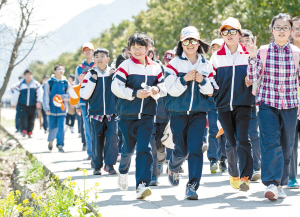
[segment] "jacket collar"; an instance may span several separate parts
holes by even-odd
[[[62,76],[60,80],[57,79],[55,75],[56,74],[52,74],[51,76],[51,80],[54,81],[59,81],[57,82],[67,80],[65,76]]]
[[[198,57],[197,62],[201,60],[203,64],[204,63],[207,61],[205,59],[201,54],[197,53]],[[186,54],[183,50],[181,57],[180,55],[179,57],[181,60],[185,60],[188,61],[188,59]]]
[[[93,68],[96,70],[96,71],[101,73],[104,74],[111,69],[110,68],[107,64],[107,66],[106,69],[104,71],[100,70],[97,66]]]
[[[147,61],[147,65],[157,65],[155,64],[157,63],[152,60],[147,56],[145,56],[145,60]],[[131,55],[131,60],[136,64],[141,64],[139,60],[138,60],[132,56]]]
[[[246,47],[241,43],[239,43],[237,51],[238,52],[241,54],[249,54]],[[226,49],[227,48],[228,50],[226,43],[223,43],[219,50],[217,51],[217,55],[226,55]],[[225,45],[226,47],[225,49]]]
[[[272,44],[275,50],[277,51],[284,50],[288,53],[289,53],[290,42],[288,41],[285,45],[281,46],[278,45],[275,41],[274,39],[272,43]]]
[[[94,65],[94,61],[93,60],[90,64],[90,66],[86,61],[85,59],[82,63],[84,65],[88,67],[92,67]]]

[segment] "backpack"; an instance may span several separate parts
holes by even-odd
[[[259,88],[261,84],[261,80],[264,74],[265,67],[266,63],[267,56],[269,45],[262,45],[260,48],[260,58],[262,62],[262,73],[258,80],[252,84],[252,94],[256,97],[259,91]],[[299,51],[296,50],[299,50],[296,46],[292,45],[290,45],[292,49],[292,53],[295,66],[297,77],[297,84],[298,82],[298,73],[297,73],[299,66]]]
[[[68,86],[68,82],[65,80],[64,80],[65,94],[67,92]],[[54,83],[53,82],[52,80],[47,81],[49,82],[49,87],[51,93],[51,91],[52,87]]]

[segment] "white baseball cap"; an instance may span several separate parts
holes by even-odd
[[[211,42],[211,46],[215,45],[213,44],[218,44],[219,46],[223,46],[222,45],[224,42],[224,40],[220,38],[216,39],[215,39]]]
[[[200,40],[200,35],[198,29],[193,26],[190,26],[186,27],[181,30],[180,41],[183,41],[188,38],[193,38],[199,40]]]
[[[86,48],[88,48],[92,50],[95,50],[93,44],[89,42],[88,42],[84,43],[84,45],[82,47],[82,51]]]
[[[236,18],[230,17],[226,19],[222,24],[221,28],[220,29],[220,33],[225,27],[229,27],[228,26],[238,30],[241,30],[242,28],[240,23]]]

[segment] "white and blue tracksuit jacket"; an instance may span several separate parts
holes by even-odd
[[[18,104],[28,106],[35,106],[37,102],[41,102],[42,103],[43,94],[43,90],[40,84],[40,83],[33,79],[31,81],[29,84],[26,83],[24,78],[13,88],[14,90],[13,95],[11,100],[11,104],[12,106],[16,106]]]
[[[219,50],[215,52],[212,56],[210,61],[214,67],[215,73],[215,78],[216,82],[219,87],[219,91],[214,91],[214,97],[218,111],[223,112],[232,111],[235,106],[251,106],[254,104],[255,98],[252,94],[252,87],[247,87],[245,83],[245,78],[247,75],[247,71],[249,54],[245,46],[241,42],[238,46],[237,53],[234,60],[231,57],[229,52],[226,48],[225,42]]]
[[[108,65],[103,73],[98,67],[92,68],[94,69],[89,69],[83,81],[80,91],[80,95],[84,100],[88,100],[88,109],[89,115],[108,115],[117,114],[116,109],[116,99],[115,95],[111,92],[111,86],[113,74],[109,74],[111,69]],[[97,75],[97,81],[92,77],[93,73]]]
[[[156,103],[154,99],[150,96],[148,98],[142,99],[136,97],[137,90],[144,89],[141,85],[143,82],[149,86],[157,86],[159,89],[159,96],[162,97],[166,95],[166,91],[164,81],[164,79],[161,68],[158,64],[146,56],[147,66],[142,65],[138,60],[133,57],[130,59],[124,61],[119,67],[115,73],[113,79],[111,89],[114,94],[119,98],[117,104],[117,109],[118,113],[122,118],[135,119],[141,119],[142,114],[151,115],[155,116],[156,112]]]
[[[182,56],[174,58],[167,67],[166,75],[165,81],[168,94],[166,102],[166,107],[171,112],[171,116],[180,115],[185,115],[194,114],[200,112],[206,112],[213,108],[214,105],[212,97],[207,96],[207,94],[213,94],[214,90],[218,88],[214,81],[213,74],[213,69],[211,64],[199,53],[197,62],[193,65],[187,57],[185,53],[183,52]],[[204,76],[203,80],[200,84],[195,81],[190,81],[186,82],[183,77],[191,70],[196,70]]]

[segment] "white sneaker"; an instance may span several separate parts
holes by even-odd
[[[146,197],[151,195],[152,193],[150,188],[149,187],[145,187],[145,183],[141,183],[141,185],[140,183],[136,191],[137,193],[137,197],[135,198],[140,199],[145,199]]]
[[[208,149],[208,145],[204,142],[203,141],[202,152],[205,153]]]
[[[119,172],[118,179],[118,185],[120,189],[120,190],[125,191],[128,189],[128,174],[120,174]]]
[[[278,198],[281,199],[285,199],[287,196],[282,186],[278,186]]]
[[[277,200],[278,198],[278,191],[277,186],[276,186],[273,184],[270,185],[265,189],[264,194],[265,198],[268,198],[270,200]]]
[[[70,127],[71,133],[74,133],[74,127]]]

